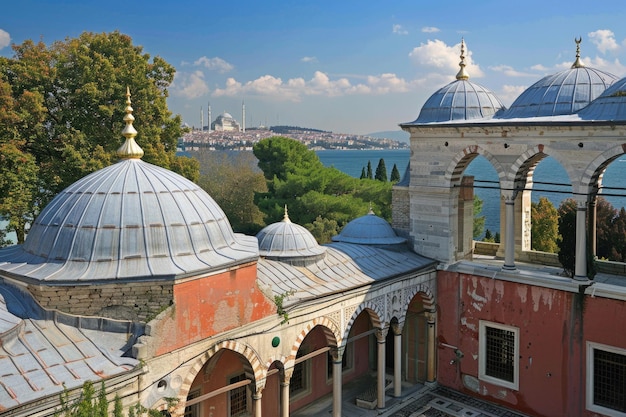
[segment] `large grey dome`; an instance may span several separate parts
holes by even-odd
[[[387,221],[377,216],[371,210],[367,215],[354,219],[344,226],[340,233],[332,237],[333,242],[340,242],[361,244],[368,245],[391,245],[404,243],[406,239],[398,236]]]
[[[458,120],[468,120],[490,118],[505,107],[494,93],[480,85],[469,81],[469,76],[465,69],[465,44],[462,40],[461,47],[461,55],[460,70],[456,76],[456,80],[443,87],[430,96],[421,109],[418,118],[412,124],[443,122]]]
[[[578,112],[578,116],[583,120],[618,121],[626,121],[626,78],[622,78],[614,83],[609,87],[596,99],[587,106]]]
[[[589,104],[603,93],[611,84],[617,80],[616,76],[600,70],[585,67],[580,60],[579,46],[577,46],[576,60],[571,68],[543,78],[524,91],[513,103],[508,110],[495,117],[505,119],[551,116],[574,114]],[[581,40],[577,40],[578,45]]]
[[[293,261],[309,258],[313,260],[319,259],[326,251],[325,247],[319,245],[311,233],[304,227],[291,222],[285,209],[285,215],[283,220],[269,225],[264,228],[256,235],[259,243],[259,254],[264,257],[269,259]]]
[[[124,160],[86,176],[59,193],[44,209],[34,222],[24,244],[0,250],[0,270],[22,277],[45,281],[90,281],[120,279],[172,278],[205,272],[258,258],[258,247],[255,238],[235,234],[225,214],[210,196],[196,184],[173,172],[141,161],[142,151],[133,140],[137,133],[132,126],[132,110],[129,97],[125,120],[127,124],[123,132],[127,140],[117,152]]]

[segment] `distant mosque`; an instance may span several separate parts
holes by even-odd
[[[211,120],[211,106],[209,102],[208,109],[208,121],[209,125],[208,128],[209,132],[214,131],[245,132],[245,103],[242,102],[242,119],[243,121],[241,126],[236,120],[230,113],[224,112],[219,115],[212,123]],[[204,123],[202,119],[201,124],[203,131],[204,129]],[[203,114],[201,108],[201,116],[203,120]]]

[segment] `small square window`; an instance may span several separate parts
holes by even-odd
[[[184,417],[200,417],[200,405],[201,404],[197,403],[190,406],[186,406],[184,410]],[[191,400],[200,396],[200,390],[198,389],[196,390],[191,391],[187,397],[187,401]]]
[[[248,396],[248,387],[246,386],[236,388],[229,390],[229,416],[232,417],[245,416],[249,415],[250,408],[250,404]],[[245,374],[242,373],[229,379],[229,383],[232,384],[246,379]]]
[[[587,409],[609,416],[617,416],[621,417],[626,416],[626,350],[609,346],[588,342],[587,345]]]
[[[519,388],[519,329],[515,327],[484,321],[480,321],[479,328],[479,378],[487,382],[516,390]]]

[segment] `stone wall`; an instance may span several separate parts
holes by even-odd
[[[153,282],[118,282],[107,284],[64,286],[28,285],[28,289],[37,301],[46,309],[55,309],[69,314],[106,317],[121,320],[147,321],[172,304],[173,297],[172,282],[161,281]]]

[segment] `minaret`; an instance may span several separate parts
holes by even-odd
[[[211,110],[210,101],[208,104],[208,131],[210,134],[211,130]]]
[[[246,102],[242,101],[242,122],[243,132],[245,133],[246,126],[245,121],[246,117],[245,110],[245,103]]]
[[[461,48],[461,54],[460,56],[461,60],[459,64],[460,68],[459,72],[457,73],[456,78],[458,80],[468,80],[470,75],[466,72],[465,67],[466,66],[465,61],[465,45],[464,40],[462,37]]]
[[[141,159],[144,154],[144,152],[134,139],[137,133],[132,124],[135,119],[132,114],[133,108],[131,107],[130,92],[127,86],[126,99],[125,115],[123,119],[126,124],[122,132],[122,134],[126,139],[124,143],[117,151],[118,156],[122,159]]]
[[[200,110],[201,116],[201,123],[200,130],[203,131],[204,122],[203,117],[203,112],[202,105]]]

